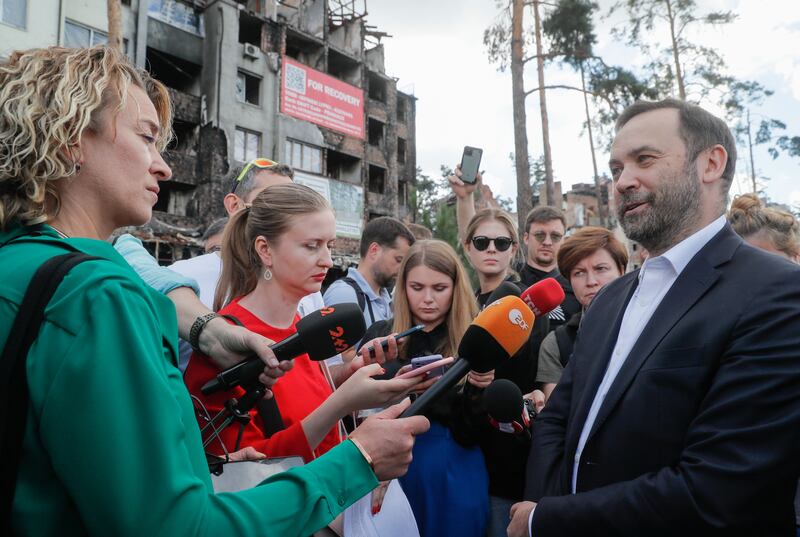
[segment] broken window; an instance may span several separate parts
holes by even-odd
[[[404,181],[398,181],[398,204],[401,206],[408,206],[408,184]]]
[[[368,138],[369,144],[374,146],[381,147],[383,146],[384,134],[384,123],[374,118],[370,117],[368,120]]]
[[[202,66],[153,48],[147,46],[146,63],[152,76],[162,82],[167,86],[176,90],[194,95],[200,95],[200,75]]]
[[[405,164],[406,160],[406,140],[402,138],[398,137],[397,140],[397,160],[398,164]]]
[[[406,106],[404,100],[398,97],[397,102],[396,117],[398,121],[403,122],[406,120]]]
[[[239,11],[239,32],[238,39],[239,43],[248,43],[260,48],[261,44],[261,32],[263,21],[257,17],[250,14],[243,10]]]
[[[369,165],[369,169],[368,188],[371,193],[383,194],[385,189],[385,184],[386,170],[379,166],[373,165]]]
[[[237,127],[234,140],[234,159],[239,162],[247,162],[259,156],[261,144],[261,134],[253,131]]]
[[[240,70],[237,75],[236,84],[236,97],[239,102],[252,104],[258,106],[259,104],[259,96],[261,80],[259,77],[254,76]]]
[[[285,146],[285,163],[296,169],[302,170],[318,174],[322,174],[322,148],[293,140],[287,138]]]
[[[330,149],[326,150],[326,176],[339,180],[356,184],[361,184],[361,159],[347,154]]]
[[[368,96],[372,99],[385,103],[387,99],[386,94],[386,81],[377,74],[370,72],[368,78]]]

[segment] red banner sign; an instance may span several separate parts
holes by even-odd
[[[328,75],[283,56],[281,104],[281,112],[290,116],[310,122],[360,139],[364,139],[364,114],[363,91]]]

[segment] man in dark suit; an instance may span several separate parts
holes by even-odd
[[[560,537],[594,535],[650,536],[655,535],[794,536],[793,499],[800,466],[797,448],[800,437],[800,268],[788,261],[743,244],[723,219],[736,159],[734,141],[725,123],[698,107],[674,99],[654,103],[638,102],[621,113],[609,161],[615,185],[618,217],[628,237],[641,243],[652,254],[641,269],[609,284],[594,301],[584,317],[572,358],[548,403],[534,424],[526,487],[528,500],[513,506],[509,536]]]

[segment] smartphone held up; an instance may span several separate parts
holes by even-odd
[[[482,155],[482,149],[465,145],[460,165],[461,179],[464,183],[473,184],[477,181],[477,177],[480,167]]]

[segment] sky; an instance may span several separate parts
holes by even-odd
[[[516,200],[516,181],[510,154],[514,149],[510,72],[498,72],[496,65],[490,64],[482,41],[484,29],[494,23],[500,12],[495,0],[368,0],[367,23],[393,36],[383,39],[387,74],[398,78],[398,89],[417,96],[417,163],[425,173],[438,178],[440,165],[455,166],[465,145],[483,148],[484,181],[498,195]],[[787,124],[786,135],[800,135],[800,54],[800,2],[792,0],[696,0],[701,12],[728,9],[739,15],[735,22],[721,29],[706,29],[692,38],[721,52],[731,74],[742,79],[756,80],[775,93],[752,112],[753,122],[763,117],[779,118]],[[555,179],[565,185],[593,181],[589,141],[583,129],[584,111],[580,92],[555,90],[546,92]],[[757,175],[770,179],[758,183],[772,201],[800,207],[800,181],[796,180],[800,158],[780,157],[774,161],[763,148],[757,146],[754,156]],[[598,39],[595,51],[609,63],[635,70],[645,61],[641,53],[618,42],[610,34],[609,29],[620,22],[619,15],[594,22]],[[542,153],[541,123],[538,97],[534,93],[526,100],[529,152],[534,157]],[[752,191],[746,147],[738,146],[737,176],[732,184],[732,194]],[[546,84],[579,85],[579,75],[554,65],[546,68]],[[603,148],[595,150],[600,174],[607,171],[608,153]],[[526,90],[535,85],[535,64],[531,61],[526,71]],[[670,38],[656,27],[651,39],[663,43]],[[610,0],[599,0],[602,14],[607,12]],[[533,19],[527,10],[526,19]]]

